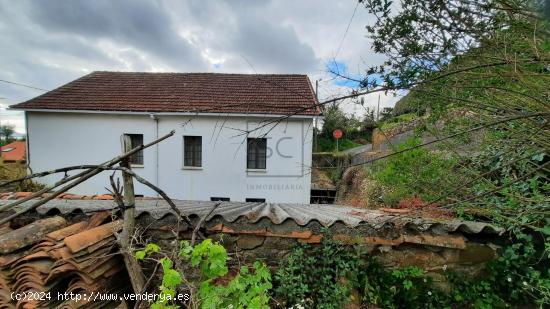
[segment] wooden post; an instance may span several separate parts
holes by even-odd
[[[122,174],[124,187],[124,192],[123,197],[125,209],[123,209],[123,216],[124,218],[122,231],[119,236],[119,243],[124,256],[124,260],[133,289],[135,293],[141,293],[145,284],[145,280],[139,264],[133,255],[130,246],[135,229],[135,199],[133,181],[133,177],[129,174],[123,171]],[[131,150],[130,136],[123,134],[122,139],[123,154]],[[128,156],[119,164],[123,167],[130,169],[130,160]]]

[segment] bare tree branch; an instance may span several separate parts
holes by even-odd
[[[72,177],[68,178],[77,178],[74,181],[64,186],[60,189],[54,192],[49,196],[41,199],[29,207],[15,212],[15,213],[0,220],[0,225],[1,225],[24,213],[34,209],[44,204],[81,183],[120,162],[126,158],[142,150],[158,143],[174,135],[175,131],[171,131],[171,132],[160,138],[150,143],[135,148],[128,152],[114,158],[96,168],[87,170]],[[4,206],[0,208],[0,212],[10,209],[16,206],[39,196],[46,192],[45,190],[41,190],[24,199],[18,200],[13,203]],[[67,182],[67,181],[57,183],[52,187],[50,189],[58,186]],[[76,176],[81,174],[80,178]]]
[[[216,203],[210,210],[210,211],[201,218],[195,227],[192,233],[191,238],[190,245],[193,246],[194,246],[197,233],[199,232],[199,230],[206,220],[214,211],[216,209],[222,204],[220,203]]]

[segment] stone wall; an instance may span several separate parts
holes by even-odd
[[[493,242],[488,241],[482,233],[470,234],[458,231],[450,233],[439,230],[423,231],[408,228],[387,226],[375,227],[364,225],[350,227],[338,222],[327,228],[332,238],[345,244],[363,246],[366,252],[378,257],[380,262],[387,267],[416,266],[423,268],[438,281],[443,282],[443,272],[450,269],[470,275],[476,275],[484,264],[497,256],[499,237],[489,237]],[[232,262],[241,264],[261,260],[273,269],[277,268],[280,262],[289,254],[296,244],[303,243],[319,245],[327,230],[317,222],[311,222],[302,227],[292,220],[287,220],[279,224],[275,224],[265,217],[254,223],[244,217],[234,222],[226,222],[220,218],[215,218],[206,224],[209,237],[222,243],[233,257]],[[171,230],[174,225],[173,218],[170,217],[154,222],[142,217],[139,225],[149,227],[145,235],[165,248],[173,246],[174,234]],[[192,231],[183,225],[179,231],[180,237],[189,239]]]

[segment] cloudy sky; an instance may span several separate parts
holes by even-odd
[[[373,21],[361,5],[357,6],[356,1],[306,0],[175,1],[107,0],[81,1],[18,1],[0,0],[0,80],[28,85],[47,90],[53,89],[92,71],[99,70],[124,71],[185,72],[289,73],[308,74],[313,82],[320,79],[319,95],[321,99],[350,93],[354,85],[334,78],[326,69],[336,63],[340,69],[353,75],[360,74],[369,66],[381,63],[384,57],[372,53],[366,34],[365,25]],[[12,123],[20,133],[24,133],[24,122],[21,112],[6,111],[5,107],[42,94],[42,90],[23,87],[0,81],[1,124]],[[350,113],[361,114],[365,108],[348,103],[344,109]],[[391,106],[399,98],[381,95],[381,106]],[[378,99],[378,93],[365,98],[365,106],[375,106]]]

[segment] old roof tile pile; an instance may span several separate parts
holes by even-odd
[[[307,75],[287,74],[231,74],[209,73],[149,73],[127,72],[93,72],[45,94],[11,107],[18,109],[57,109],[107,111],[153,112],[254,113],[258,114],[297,115],[318,115],[319,111],[311,84]]]
[[[121,220],[105,223],[110,217],[109,212],[98,212],[86,220],[69,225],[64,218],[57,216],[39,220],[15,230],[6,227],[0,228],[0,253],[0,308],[104,308],[109,302],[89,299],[91,293],[116,293],[125,289],[125,281],[120,273],[123,269],[120,255],[115,254],[115,232],[121,230],[122,224]],[[20,293],[29,291],[44,292],[42,300],[28,299],[13,300],[11,292]],[[82,300],[59,297],[59,293],[74,293],[81,296]]]

